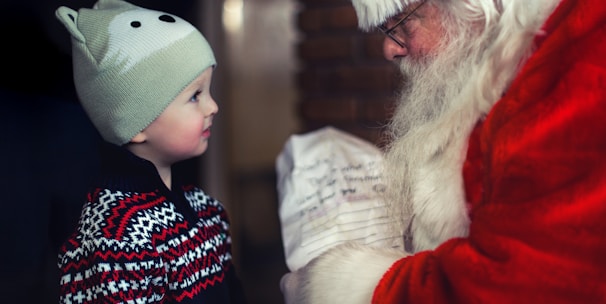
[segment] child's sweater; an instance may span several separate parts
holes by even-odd
[[[232,263],[228,217],[221,203],[205,194],[201,189],[173,178],[172,191],[165,187],[152,163],[137,157],[125,149],[110,144],[103,148],[102,173],[97,184],[89,193],[76,231],[62,246],[59,256],[59,266],[61,273],[60,303],[241,303],[244,297]]]

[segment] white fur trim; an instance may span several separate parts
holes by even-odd
[[[325,303],[330,304],[338,303],[359,304],[366,304],[371,302],[374,291],[380,280],[390,267],[398,260],[406,256],[403,251],[392,249],[381,249],[362,245],[355,243],[347,243],[335,247],[329,250],[324,254],[313,260],[306,266],[295,272],[287,275],[281,282],[282,288],[287,304],[293,303],[300,304],[308,303],[321,304]]]
[[[388,18],[395,15],[405,7],[413,3],[419,2],[421,0],[352,0],[352,3],[355,9],[357,15],[359,27],[364,30],[368,30],[384,22]]]
[[[479,112],[464,107],[460,110],[455,112],[444,121],[445,125],[459,128],[457,133],[445,128],[434,128],[433,134],[428,134],[426,144],[434,150],[439,149],[439,144],[446,141],[442,138],[448,138],[449,145],[441,158],[428,160],[413,173],[416,183],[412,195],[412,205],[415,216],[412,225],[412,233],[415,252],[436,248],[439,245],[450,238],[467,236],[470,222],[465,196],[462,172],[467,149],[467,142],[472,129],[481,116]]]

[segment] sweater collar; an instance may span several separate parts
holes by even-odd
[[[139,157],[124,147],[105,142],[100,146],[101,156],[101,175],[105,183],[108,187],[115,188],[125,191],[154,191],[162,189],[169,191],[162,181],[155,166],[149,161]],[[173,181],[173,189],[178,189],[174,186],[180,186]]]

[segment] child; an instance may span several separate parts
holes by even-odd
[[[106,143],[102,150],[101,174],[96,184],[89,193],[76,231],[63,246],[59,255],[61,303],[242,303],[244,297],[232,263],[228,218],[224,207],[197,187],[175,175],[171,167],[177,162],[201,155],[207,148],[211,125],[218,108],[209,91],[215,60],[212,50],[203,36],[193,26],[177,16],[136,6],[120,0],[99,0],[92,9],[73,10],[66,7],[57,8],[56,15],[71,35],[75,87],[83,107]]]

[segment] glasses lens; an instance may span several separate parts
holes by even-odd
[[[398,29],[399,27],[404,25],[409,17],[426,2],[426,0],[422,0],[413,10],[407,13],[403,13],[390,18],[384,23],[378,26],[379,29],[390,38],[403,48],[404,44],[400,41],[405,41],[405,35],[403,31]]]
[[[401,31],[398,30],[398,26],[397,22],[389,22],[389,21],[384,24],[379,25],[378,28],[380,31],[392,40],[402,47],[403,47],[403,43],[400,41],[404,41],[401,36]],[[395,25],[391,27],[386,26],[390,23]]]
[[[377,29],[378,28],[382,33],[388,33],[386,32],[390,29],[386,26],[387,22],[386,21],[386,23],[378,25]]]

